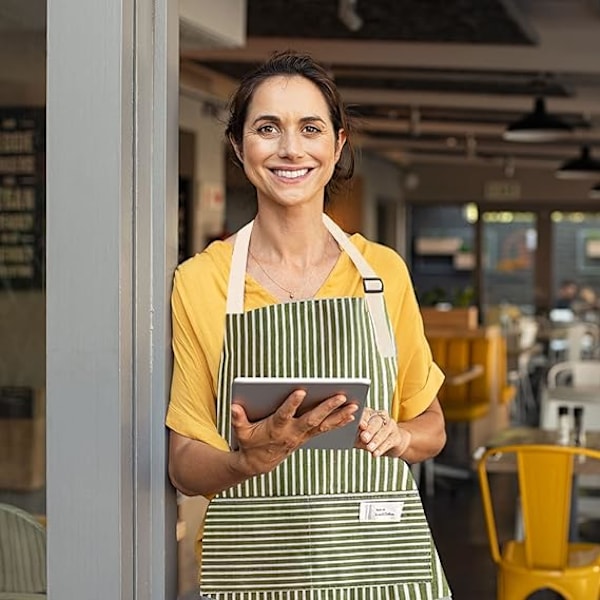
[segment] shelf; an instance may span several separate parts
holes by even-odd
[[[464,241],[459,237],[419,237],[415,239],[415,253],[419,255],[453,255],[459,251]]]
[[[476,262],[475,258],[475,254],[471,252],[458,252],[453,255],[453,265],[454,269],[459,270],[474,270]]]

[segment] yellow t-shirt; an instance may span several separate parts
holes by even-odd
[[[170,401],[166,421],[168,427],[184,436],[202,441],[223,450],[229,449],[227,443],[218,433],[216,422],[216,395],[218,383],[218,370],[223,343],[227,292],[233,247],[229,242],[218,241],[212,243],[206,250],[181,264],[175,272],[172,300],[173,342],[174,362]],[[384,295],[389,318],[395,334],[398,363],[398,377],[391,410],[392,417],[397,421],[409,420],[424,411],[434,399],[443,381],[443,373],[433,361],[430,349],[424,334],[422,319],[406,264],[396,252],[389,248],[369,241],[359,234],[354,234],[350,239],[384,283]],[[360,297],[364,295],[361,276],[347,254],[342,252],[334,268],[315,297]],[[245,282],[244,310],[253,310],[276,302],[272,295],[246,273]]]

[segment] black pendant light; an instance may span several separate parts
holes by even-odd
[[[576,158],[568,160],[561,165],[555,173],[556,177],[562,179],[594,179],[600,177],[600,161],[592,158],[589,146],[583,146],[580,155]]]
[[[546,112],[545,102],[542,97],[536,98],[533,111],[508,126],[503,134],[503,139],[508,141],[525,142],[542,142],[551,141],[563,138],[569,135],[572,131],[572,127],[568,124],[560,119],[551,115]]]
[[[600,200],[600,183],[597,184],[591,188],[588,194],[589,198],[593,199],[597,199]]]

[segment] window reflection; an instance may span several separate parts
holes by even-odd
[[[45,506],[45,159],[45,48],[46,44],[45,1],[36,0],[24,3],[10,3],[0,11],[0,502],[27,511],[39,522],[44,522]]]

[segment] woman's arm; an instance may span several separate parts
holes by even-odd
[[[391,418],[387,412],[365,409],[359,427],[359,447],[372,453],[375,457],[383,455],[401,458],[409,463],[419,462],[437,455],[442,449],[446,442],[445,421],[439,401],[436,397],[429,407],[420,414],[412,419],[398,423]]]
[[[240,468],[237,453],[215,448],[203,442],[191,439],[171,431],[170,436],[169,459],[169,474],[172,484],[182,493],[189,496],[201,495],[210,497],[225,489],[242,482],[249,478],[253,474],[243,472]]]

